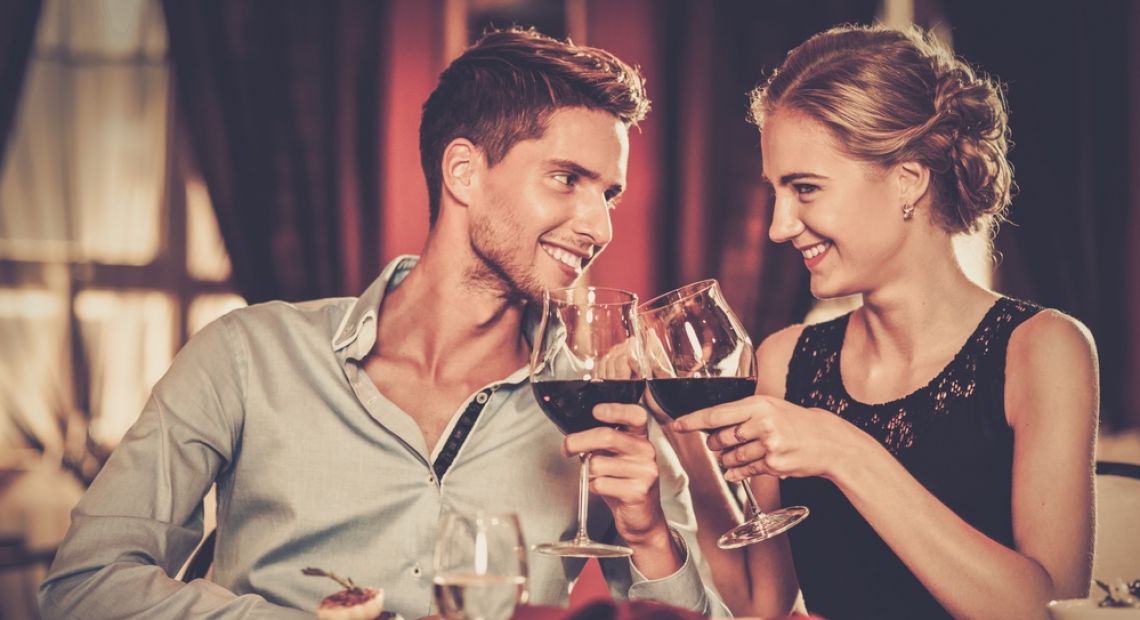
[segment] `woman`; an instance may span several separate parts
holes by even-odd
[[[801,250],[816,298],[862,295],[862,307],[827,324],[792,326],[767,338],[756,350],[759,378],[756,396],[690,414],[672,424],[682,434],[703,429],[730,482],[750,478],[757,495],[768,506],[803,504],[812,514],[785,537],[739,550],[710,552],[719,586],[743,613],[786,614],[801,590],[808,610],[828,618],[1045,618],[1047,600],[1088,595],[1093,535],[1093,457],[1099,402],[1096,351],[1089,331],[1072,317],[996,294],[968,280],[955,257],[952,238],[1001,218],[1010,200],[1006,113],[1000,89],[918,31],[845,26],[815,36],[790,53],[782,67],[753,94],[752,115],[761,132],[764,170],[776,197],[769,237]],[[703,528],[719,534],[734,517],[723,485],[690,447],[686,450]]]

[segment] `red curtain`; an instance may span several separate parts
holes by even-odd
[[[701,278],[718,277],[732,306],[738,312],[756,343],[776,330],[803,319],[812,302],[801,257],[787,246],[774,246],[767,238],[770,197],[762,182],[758,130],[747,122],[748,92],[765,78],[767,72],[781,63],[786,52],[816,32],[843,22],[870,22],[874,16],[875,0],[807,3],[790,0],[776,0],[760,3],[747,0],[632,0],[616,3],[594,0],[589,3],[588,43],[608,49],[639,66],[645,75],[654,110],[631,139],[629,191],[615,214],[615,243],[600,260],[593,277],[597,283],[630,288],[644,295],[664,291]]]

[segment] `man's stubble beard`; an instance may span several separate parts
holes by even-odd
[[[497,232],[487,218],[474,219],[471,225],[470,248],[479,261],[468,273],[466,278],[474,287],[492,291],[506,299],[508,303],[521,305],[528,302],[541,304],[544,288],[534,275],[531,265],[523,264],[511,255],[511,249],[523,234],[510,217],[499,220],[504,224]],[[495,212],[506,212],[501,206]]]

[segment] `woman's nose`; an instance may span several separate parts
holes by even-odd
[[[777,196],[774,201],[772,220],[769,229],[769,237],[773,242],[780,243],[789,241],[803,232],[805,227],[798,215],[798,207],[794,204],[794,200]]]

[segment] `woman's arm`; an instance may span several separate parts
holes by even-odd
[[[738,615],[779,616],[787,614],[797,600],[798,587],[787,536],[780,536],[762,543],[731,550],[720,549],[715,543],[723,533],[742,522],[742,515],[713,453],[705,446],[705,436],[698,433],[674,433],[665,425],[666,432],[690,478],[690,488],[698,524],[698,541],[711,569],[716,587],[731,610]],[[795,325],[769,336],[756,350],[758,375],[757,393],[783,398],[788,365],[803,325]],[[759,476],[751,482],[755,495],[764,510],[774,509],[780,505],[778,479],[770,476]]]
[[[694,424],[719,425],[747,420],[745,436],[758,439],[724,453],[729,480],[756,473],[783,475],[820,475],[831,479],[914,574],[944,607],[958,618],[993,617],[1044,618],[1049,599],[1084,596],[1088,590],[1093,534],[1093,458],[1098,415],[1098,376],[1095,347],[1087,330],[1075,320],[1049,310],[1031,318],[1013,332],[1008,349],[1005,396],[1006,414],[1014,433],[1012,511],[1015,548],[1010,549],[979,532],[938,500],[874,439],[827,412],[805,411],[785,402],[758,397],[709,411],[710,420],[694,420]],[[713,448],[732,445],[731,434],[721,430],[710,439]]]

